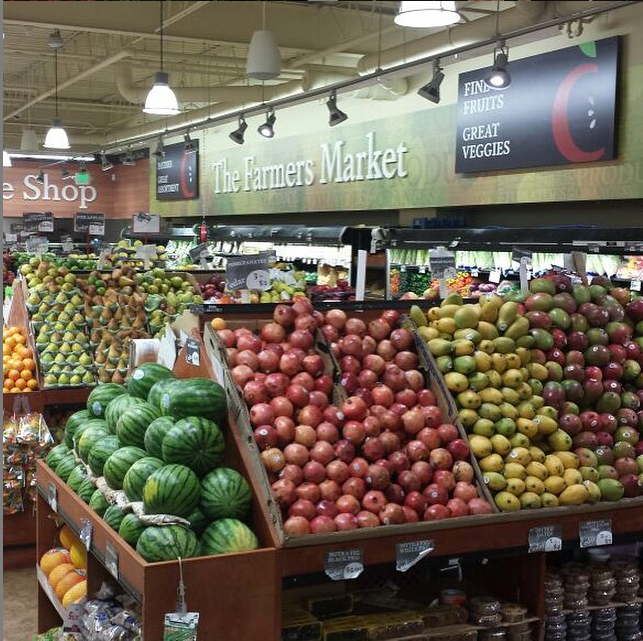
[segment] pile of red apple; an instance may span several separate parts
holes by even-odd
[[[272,321],[262,326],[257,336],[247,328],[219,330],[219,338],[227,352],[232,376],[247,403],[255,439],[271,482],[274,496],[283,511],[285,531],[289,536],[440,519],[492,512],[492,506],[477,493],[467,440],[461,438],[455,425],[444,422],[434,394],[425,386],[424,375],[419,371],[412,333],[399,327],[399,314],[391,309],[368,323],[335,309],[323,314],[314,310],[309,300],[300,298],[292,305],[277,305]],[[321,355],[314,350],[318,329],[329,342],[341,369],[336,375],[347,396],[338,406],[332,404],[334,378]]]

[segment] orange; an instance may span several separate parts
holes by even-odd
[[[77,583],[68,590],[64,595],[62,600],[62,604],[65,609],[70,605],[78,602],[85,598],[87,594],[87,582],[84,578],[83,580]]]
[[[220,317],[216,317],[211,320],[211,325],[213,329],[218,330],[225,329],[227,325],[225,320]]]
[[[36,390],[38,387],[38,381],[34,378],[33,378],[27,381],[27,387],[25,391],[29,391]]]
[[[8,373],[7,378],[10,379],[15,382],[19,377],[20,379],[20,373],[18,369],[14,369],[12,368]]]
[[[69,563],[63,563],[58,565],[53,569],[51,571],[48,577],[51,585],[55,590],[59,582],[63,579],[65,575],[74,570],[74,566]]]
[[[35,361],[31,358],[26,358],[23,360],[23,364],[24,368],[33,372],[35,369]]]
[[[12,336],[8,336],[4,342],[12,351],[15,346],[16,345],[15,338]]]
[[[44,553],[40,560],[40,566],[44,573],[48,576],[54,568],[61,564],[70,562],[70,556],[67,549],[59,548],[52,548]]]
[[[19,378],[15,381],[15,385],[18,389],[23,390],[27,387],[27,383],[24,379],[20,378]]]
[[[17,334],[14,338],[16,346],[17,345],[25,345],[26,343],[26,338],[25,336],[21,334]]]
[[[20,388],[13,386],[10,390],[11,393],[19,393],[23,390],[20,390]]]
[[[11,349],[8,345],[3,343],[3,356],[5,356],[10,355],[12,350]]]
[[[25,369],[21,371],[20,375],[23,380],[28,381],[32,379],[33,377],[33,373],[30,369]]]

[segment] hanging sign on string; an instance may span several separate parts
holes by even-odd
[[[50,233],[54,231],[54,216],[52,212],[23,212],[23,219],[24,229],[27,231],[34,231],[42,233]]]
[[[258,290],[265,291],[270,288],[270,263],[274,258],[274,252],[261,252],[254,255],[229,257],[227,261],[225,276],[228,289],[233,290],[241,289],[242,290]]]
[[[86,233],[92,236],[105,236],[105,214],[98,212],[94,213],[90,212],[78,212],[74,214],[74,232],[79,233]]]

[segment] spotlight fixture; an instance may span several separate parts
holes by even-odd
[[[329,126],[334,126],[339,124],[347,120],[348,118],[347,114],[342,111],[337,107],[336,100],[336,92],[334,89],[330,94],[329,98],[326,104],[329,111]]]
[[[399,3],[398,11],[393,21],[398,25],[405,27],[418,28],[426,28],[446,26],[456,23],[460,20],[460,16],[457,10],[455,1],[403,1]]]
[[[508,63],[508,49],[505,45],[505,41],[502,41],[498,50],[494,49],[494,63],[491,69],[485,74],[484,79],[485,81],[490,87],[499,89],[507,87],[511,82],[511,76],[506,68]]]
[[[271,106],[266,113],[266,121],[258,127],[258,133],[267,138],[274,138],[274,124],[276,120],[274,110]]]
[[[76,185],[81,186],[86,186],[91,184],[91,175],[88,171],[86,167],[85,162],[81,160],[79,163],[79,169],[74,178]]]
[[[155,75],[155,79],[154,84],[147,96],[143,112],[148,114],[170,116],[179,114],[178,102],[176,96],[169,85],[169,74],[163,70],[163,2],[159,2],[160,14],[160,70]]]
[[[101,154],[101,168],[103,172],[109,171],[113,169],[113,165],[108,159],[104,151]]]
[[[195,143],[191,139],[188,130],[184,135],[184,152],[189,154],[190,153],[194,153],[197,151]]]
[[[229,138],[236,143],[240,145],[244,144],[244,134],[248,126],[243,115],[240,115],[238,121],[238,128],[234,131],[229,134]]]
[[[43,184],[45,179],[45,175],[43,170],[42,167],[39,171],[38,175],[36,176],[35,181],[40,184]]]
[[[62,44],[59,33],[57,29],[50,37],[50,45],[54,50],[54,72],[55,94],[55,116],[52,122],[51,128],[47,132],[43,146],[46,148],[57,149],[69,149],[70,146],[67,134],[58,115],[58,67],[57,60],[58,50]]]
[[[436,104],[440,103],[440,86],[444,78],[444,75],[440,66],[439,59],[435,59],[433,65],[433,75],[431,81],[419,89],[417,94]]]
[[[3,167],[11,167],[12,165],[11,159],[7,151],[3,150]]]
[[[67,170],[66,166],[64,164],[62,169],[61,176],[61,177],[63,181],[69,180],[74,178],[73,174]]]
[[[157,158],[164,158],[165,156],[165,151],[162,136],[159,136],[156,148],[153,155]]]
[[[121,162],[123,166],[135,166],[136,162],[131,150],[131,146],[128,146],[125,154]]]

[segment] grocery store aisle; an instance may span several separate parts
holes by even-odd
[[[37,631],[37,582],[35,568],[28,568],[24,569],[3,571],[3,641],[31,641]]]

